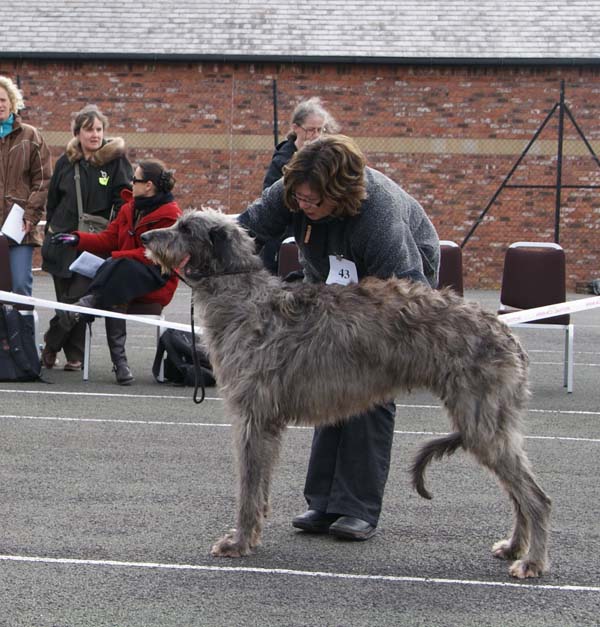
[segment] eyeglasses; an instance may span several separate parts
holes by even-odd
[[[141,183],[147,182],[147,179],[143,179],[134,177],[131,179],[132,183],[132,184]]]
[[[323,201],[322,199],[316,202],[307,198],[300,196],[294,192],[292,192],[291,197],[299,204],[301,203],[308,206],[320,207],[322,205]]]
[[[300,125],[298,125],[306,134],[311,135],[319,135],[324,131],[324,127],[312,127],[306,128]]]

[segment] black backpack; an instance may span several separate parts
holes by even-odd
[[[33,329],[33,317],[21,315],[18,310],[9,305],[1,305],[0,310],[0,381],[29,381],[40,380],[41,364],[35,344],[35,339]]]
[[[194,365],[192,334],[181,330],[167,329],[161,336],[152,368],[153,375],[157,381],[164,355],[164,379],[175,384],[185,386],[195,386],[196,380]],[[210,387],[216,385],[211,365],[206,350],[201,346],[196,344],[196,359],[204,381],[204,386]],[[199,372],[197,381],[201,382]]]

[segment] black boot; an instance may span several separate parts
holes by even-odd
[[[105,318],[106,335],[117,383],[120,385],[130,385],[135,380],[128,365],[125,351],[126,331],[126,321],[122,319],[110,318]]]

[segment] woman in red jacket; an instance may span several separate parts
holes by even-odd
[[[104,231],[96,234],[84,232],[60,233],[53,236],[54,243],[73,246],[82,251],[87,251],[108,259],[99,268],[86,294],[74,304],[83,306],[124,311],[130,302],[159,303],[165,306],[170,302],[179,281],[175,275],[161,275],[160,268],[146,258],[140,237],[145,231],[171,226],[182,213],[171,192],[175,183],[174,176],[160,160],[149,159],[140,162],[135,169],[132,181],[133,191],[123,190],[122,195],[126,200],[116,217]],[[107,339],[117,381],[121,386],[133,383],[133,376],[128,365],[125,351],[126,329],[125,319],[106,318]],[[79,318],[79,314],[63,312],[62,323],[66,327],[74,325]]]

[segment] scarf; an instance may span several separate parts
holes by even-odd
[[[11,113],[8,118],[0,123],[0,138],[2,138],[9,134],[13,130],[14,120],[14,115],[15,114]]]
[[[153,196],[145,197],[134,197],[134,224],[137,224],[140,219],[157,209],[163,205],[173,201],[174,198],[171,192],[159,192]]]

